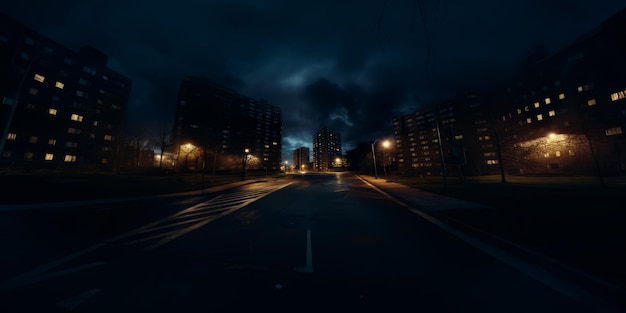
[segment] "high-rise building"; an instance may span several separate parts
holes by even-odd
[[[107,67],[107,55],[86,44],[77,53],[6,15],[0,14],[0,117],[3,133],[0,143],[0,160],[2,164],[15,164],[30,167],[60,167],[82,165],[106,167],[114,164],[123,131],[126,111],[132,80]]]
[[[297,170],[304,170],[308,169],[309,163],[309,148],[307,147],[301,147],[299,148],[294,150],[293,155],[293,161],[294,169]]]
[[[447,173],[455,176],[497,174],[498,168],[495,138],[490,122],[489,109],[485,99],[476,94],[467,94],[448,101],[441,102],[433,107],[424,109],[408,114],[393,117],[393,124],[395,144],[395,158],[398,164],[398,170],[404,173],[409,173],[426,176],[443,174],[442,161],[445,162]]]
[[[521,73],[504,82],[494,96],[498,128],[500,132],[503,160],[503,165],[510,174],[622,174],[626,172],[626,108],[626,10],[625,8],[563,49],[525,62]]]
[[[316,171],[327,171],[332,168],[332,164],[337,157],[342,158],[341,135],[332,129],[325,126],[313,135],[313,166]]]
[[[280,166],[282,141],[282,120],[280,108],[270,104],[263,100],[256,100],[214,83],[205,78],[199,77],[188,77],[182,81],[179,92],[172,136],[179,166],[184,167],[194,167],[198,164],[205,164],[205,168],[214,164],[217,170],[235,170],[241,167],[245,149],[247,149],[247,169],[257,169],[278,170]]]

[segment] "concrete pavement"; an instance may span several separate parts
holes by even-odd
[[[392,196],[417,208],[430,212],[435,212],[444,211],[448,209],[484,209],[489,207],[483,205],[463,200],[445,196],[409,187],[405,185],[379,177],[377,178],[367,175],[358,175],[359,178]]]

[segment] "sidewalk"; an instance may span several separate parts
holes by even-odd
[[[488,207],[484,205],[472,202],[454,198],[441,195],[436,193],[428,192],[413,188],[381,177],[377,178],[367,175],[357,175],[377,187],[403,201],[407,202],[417,209],[421,209],[430,212],[444,211],[452,209],[487,209]]]
[[[581,215],[575,222],[546,218],[546,216],[536,215],[534,211],[529,210],[528,217],[516,210],[513,214],[500,207],[489,206],[425,191],[383,178],[364,175],[357,176],[393,197],[427,214],[421,216],[426,218],[430,216],[464,233],[502,249],[524,260],[528,260],[544,268],[585,286],[593,286],[614,298],[626,300],[626,271],[623,266],[626,261],[626,233],[620,225],[623,219],[612,215],[603,216]],[[567,222],[577,225],[587,222],[587,229],[571,229]],[[526,227],[510,227],[511,223],[526,224]],[[578,188],[571,192],[581,192]],[[545,225],[549,223],[549,227],[537,227]],[[597,206],[589,209],[596,210]]]

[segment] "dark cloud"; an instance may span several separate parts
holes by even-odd
[[[352,147],[359,141],[367,142],[379,137],[391,135],[391,120],[395,115],[413,111],[421,106],[452,96],[458,91],[476,89],[498,81],[500,77],[516,69],[532,48],[541,45],[554,52],[625,6],[623,0],[584,1],[580,0],[534,0],[507,2],[492,0],[473,1],[449,0],[426,1],[408,0],[317,1],[253,0],[181,0],[177,1],[67,0],[50,1],[24,0],[2,2],[0,10],[74,50],[89,43],[109,55],[110,66],[133,79],[128,119],[139,129],[172,121],[179,83],[187,75],[205,76],[253,98],[263,98],[283,109],[284,158],[290,158],[293,148],[312,145],[312,134],[322,126],[334,127],[343,134],[344,149]]]

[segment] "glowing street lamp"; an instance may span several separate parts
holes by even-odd
[[[242,155],[242,166],[241,179],[242,181],[245,180],[246,165],[248,157],[250,150],[247,148],[245,148]]]
[[[389,149],[390,145],[390,144],[389,140],[386,140],[382,142],[382,145],[384,149],[383,152],[383,168],[385,176],[387,176],[386,165],[387,161],[386,154],[387,149]]]

